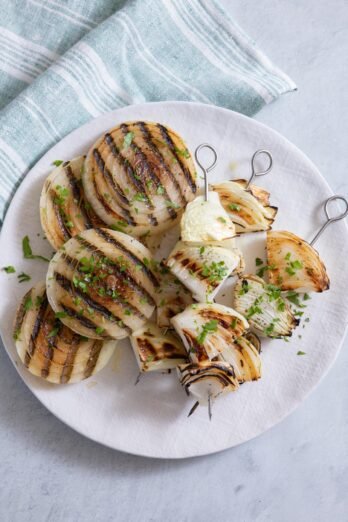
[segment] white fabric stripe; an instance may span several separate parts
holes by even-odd
[[[77,46],[77,51],[81,51],[87,59],[89,59],[94,67],[96,67],[102,76],[106,84],[110,89],[112,93],[117,93],[118,96],[128,103],[132,103],[133,101],[132,97],[121,87],[115,82],[115,80],[108,72],[105,64],[100,57],[90,46],[83,42],[82,42]]]
[[[278,94],[278,89],[283,87],[283,82],[277,78],[271,78],[265,75],[265,70],[255,60],[250,44],[244,41],[242,45],[233,38],[224,38],[220,45],[212,37],[209,27],[217,13],[215,9],[209,16],[205,9],[197,2],[192,3],[191,6],[195,11],[195,15],[190,12],[187,4],[181,0],[175,0],[180,6],[180,13],[185,22],[191,22],[191,28],[202,41],[208,46],[210,42],[210,49],[215,55],[216,59],[221,61],[228,69],[232,67],[237,71],[261,84],[274,96]],[[231,64],[231,53],[235,56],[239,63]],[[227,34],[233,34],[232,30],[226,28]],[[221,39],[220,35],[216,35]]]
[[[47,127],[44,123],[41,118],[31,107],[27,106],[24,102],[24,100],[20,99],[17,98],[17,101],[25,110],[27,112],[35,119],[44,130],[47,135],[54,139],[51,141],[56,141],[56,139],[54,135]]]
[[[78,97],[79,101],[87,111],[90,114],[95,117],[102,113],[97,106],[91,101],[85,93],[82,86],[75,79],[61,64],[54,64],[51,69],[54,72],[66,81],[69,86],[74,90]]]
[[[13,66],[6,63],[2,60],[0,60],[0,70],[1,70],[6,73],[10,76],[17,79],[29,84],[33,81],[34,78]]]
[[[65,11],[69,13],[75,17],[75,18],[85,22],[88,24],[90,24],[95,27],[99,24],[97,23],[87,17],[86,17],[70,8],[66,5],[65,5],[60,2],[53,0],[45,0],[45,3],[54,6],[58,7],[59,10]]]
[[[274,75],[279,82],[283,82],[282,87],[287,89],[289,88],[296,89],[296,84],[292,81],[290,77],[273,64],[263,53],[254,46],[251,45],[247,37],[239,27],[239,26],[233,23],[233,33],[236,33],[236,36],[243,46],[249,50],[249,54],[255,59],[254,65],[259,66],[258,62],[273,75]],[[220,9],[217,8],[211,0],[200,0],[205,9],[209,12],[212,17],[216,19],[217,23],[221,25],[227,32],[231,33],[231,22],[228,18],[224,17]],[[227,46],[230,42],[226,42]],[[202,9],[203,13],[204,9]]]
[[[28,2],[41,8],[48,11],[53,13],[59,17],[66,19],[73,24],[76,25],[86,28],[90,30],[94,27],[92,24],[83,22],[73,18],[73,17],[56,10],[47,6],[42,2],[38,0],[28,0]]]
[[[17,53],[13,54],[10,50],[0,45],[0,51],[1,55],[7,62],[11,64],[16,65],[28,74],[33,76],[34,79],[37,76],[42,73],[43,69],[34,64],[27,63],[27,60]]]
[[[10,43],[6,40],[0,35],[0,49],[2,48],[9,55],[17,57],[24,63],[30,66],[31,65],[36,66],[41,72],[45,70],[50,66],[52,62],[47,63],[43,61],[39,56],[35,58],[29,54],[19,47],[15,47]]]
[[[188,84],[176,76],[160,62],[156,60],[149,50],[144,44],[136,27],[128,16],[124,13],[121,13],[114,19],[120,21],[128,34],[139,56],[158,74],[165,78],[166,82],[170,83],[181,90],[186,95],[190,92],[192,93],[192,97],[197,101],[201,101],[207,103],[211,103],[211,100],[196,88]],[[137,38],[137,42],[135,41],[135,37]],[[128,28],[127,22],[129,24]]]
[[[28,167],[28,164],[26,164],[16,151],[9,145],[0,137],[0,148],[13,162],[18,168],[21,172],[25,171]]]
[[[62,136],[60,134],[58,130],[54,125],[51,120],[47,117],[46,116],[40,107],[30,98],[24,95],[21,99],[28,103],[32,106],[32,107],[42,119],[48,126],[55,135],[55,139],[58,141],[61,140]]]
[[[273,100],[273,96],[260,84],[252,80],[247,78],[238,72],[234,71],[222,64],[198,36],[187,25],[181,17],[177,14],[175,5],[171,0],[167,0],[165,4],[164,4],[169,14],[176,25],[184,35],[203,55],[207,59],[216,67],[228,75],[238,79],[242,82],[250,85],[251,88],[268,103]]]
[[[71,79],[74,83],[75,87],[78,85],[80,90],[74,89],[80,95],[82,91],[85,98],[89,99],[91,104],[97,112],[98,115],[109,110],[103,103],[103,100],[100,99],[99,93],[95,89],[94,83],[87,78],[86,80],[82,70],[81,72],[75,64],[70,62],[70,59],[63,58],[59,63],[60,67],[64,69],[68,74]],[[74,84],[70,83],[71,87]]]
[[[0,149],[0,166],[2,175],[1,184],[1,188],[6,190],[8,194],[13,190],[13,186],[18,180],[18,173],[22,173],[19,170]],[[9,175],[3,175],[6,171]],[[17,175],[13,176],[15,172]]]
[[[86,57],[80,53],[76,53],[75,51],[69,55],[75,60],[76,71],[75,69],[74,72],[79,72],[78,79],[77,81],[83,85],[86,91],[86,86],[88,86],[88,90],[91,98],[96,99],[102,112],[107,112],[114,108],[115,102],[118,104],[128,104],[130,103],[123,100],[115,93],[114,95],[110,94],[103,83],[104,77],[100,77],[99,74],[95,74],[93,70],[86,61]]]
[[[3,27],[0,27],[0,33],[9,40],[10,40],[19,47],[31,52],[35,55],[40,56],[44,59],[47,59],[49,63],[57,59],[59,55],[52,51],[42,46],[24,38]]]

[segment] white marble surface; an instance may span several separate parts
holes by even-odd
[[[139,458],[115,452],[90,442],[66,427],[42,407],[21,382],[4,351],[0,350],[0,517],[1,522],[61,521],[68,522],[110,521],[145,522],[238,521],[242,522],[345,521],[348,517],[348,386],[348,341],[346,341],[336,364],[322,383],[297,411],[280,424],[259,438],[234,449],[209,457],[179,461],[159,461]],[[348,195],[347,160],[346,148],[348,129],[348,70],[346,63],[348,52],[348,5],[346,0],[268,0],[260,3],[250,0],[221,0],[244,28],[260,45],[268,55],[296,81],[299,90],[263,110],[256,118],[278,130],[306,152],[321,169],[334,191]]]

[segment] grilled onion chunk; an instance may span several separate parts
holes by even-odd
[[[160,285],[157,292],[157,325],[161,328],[173,328],[170,319],[184,310],[189,305],[193,303],[193,299],[191,294],[187,288],[175,277],[163,263],[161,262],[158,277],[159,275]]]
[[[214,299],[220,288],[227,278],[233,273],[238,272],[240,267],[242,253],[237,249],[231,249],[213,245],[206,244],[196,244],[179,241],[165,263],[177,279],[191,291],[194,299],[201,302]]]
[[[219,196],[216,192],[209,192],[207,201],[201,196],[196,197],[192,202],[188,204],[181,220],[181,237],[184,242],[191,242],[221,241],[226,239],[233,238],[236,234],[235,227],[226,211],[221,204]]]
[[[261,377],[261,370],[262,368],[260,355],[259,351],[260,347],[260,342],[257,336],[249,334],[238,338],[231,344],[225,346],[218,359],[230,364],[233,368],[239,383],[257,380]]]
[[[23,363],[33,375],[40,377],[52,383],[60,384],[80,382],[101,370],[108,362],[114,352],[116,345],[116,341],[106,341],[87,339],[77,334],[64,325],[56,316],[48,302],[46,292],[45,283],[41,282],[35,285],[23,298],[16,315],[14,335],[18,355]]]
[[[47,178],[43,187],[40,200],[40,212],[41,224],[47,238],[54,249],[57,250],[71,237],[86,229],[106,226],[101,219],[96,215],[92,209],[90,204],[86,201],[81,180],[81,173],[84,165],[85,157],[81,156],[63,163],[54,169]]]
[[[290,308],[283,299],[279,288],[274,285],[268,284],[258,276],[250,275],[245,275],[237,283],[234,289],[234,303],[235,309],[247,319],[252,330],[264,337],[277,338],[285,336],[291,336],[294,328],[298,325],[298,321],[292,312]]]
[[[263,189],[254,185],[250,185],[246,190],[247,181],[243,179],[238,179],[212,185],[212,189],[217,192],[224,208],[235,225],[236,231],[239,234],[249,232],[253,232],[270,230],[278,211],[277,207],[269,206],[269,193]]]
[[[153,313],[155,306],[155,291],[159,284],[154,271],[155,267],[149,250],[138,241],[123,233],[106,229],[91,229],[71,238],[50,262],[47,277],[47,294],[50,303],[55,312],[66,312],[62,322],[78,333],[90,338],[103,339],[107,338],[120,339],[125,337],[142,326]]]
[[[177,370],[179,381],[187,393],[193,395],[198,401],[200,405],[207,405],[209,396],[213,400],[222,395],[230,392],[235,391],[239,388],[239,382],[235,375],[233,367],[227,363],[219,361],[203,361],[199,363],[191,363],[179,366]]]
[[[217,303],[209,304],[200,303],[189,306],[186,310],[171,319],[172,324],[182,340],[192,362],[198,363],[211,360],[218,356],[239,337],[245,332],[249,325],[245,318],[233,309]]]
[[[268,262],[272,269],[268,273],[270,282],[279,286],[283,291],[290,290],[301,292],[321,292],[329,289],[330,284],[326,269],[317,252],[314,248],[305,241],[291,232],[283,231],[271,231],[267,233],[267,254]]]
[[[185,349],[180,340],[173,334],[169,332],[165,333],[158,326],[153,323],[148,322],[141,328],[133,333],[130,338],[131,343],[139,368],[141,372],[154,371],[164,371],[176,368],[179,364],[183,364],[187,362],[187,354]]]
[[[191,156],[181,137],[169,128],[157,123],[139,121],[124,123],[111,129],[93,144],[87,156],[82,178],[87,199],[101,219],[110,226],[119,226],[120,221],[124,226],[123,231],[138,237],[149,232],[153,235],[157,234],[169,228],[180,218],[187,203],[192,200],[196,192],[196,173]]]

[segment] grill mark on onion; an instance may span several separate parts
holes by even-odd
[[[93,149],[93,156],[99,171],[104,177],[107,182],[113,190],[122,201],[125,205],[129,205],[129,201],[121,188],[115,181],[112,175],[106,166],[98,148]]]
[[[56,334],[55,332],[55,335],[48,337],[44,340],[47,340],[47,357],[46,355],[46,351],[45,354],[43,366],[41,369],[41,376],[46,379],[49,374],[50,367],[52,362],[52,359],[54,354],[54,350],[57,349],[56,345],[56,341],[59,340],[60,331],[61,331],[63,324],[58,321],[56,321],[54,327],[59,329],[58,330]]]
[[[17,335],[20,333],[27,311],[25,308],[24,304],[27,300],[28,299],[32,297],[32,289],[30,289],[24,296],[16,314],[14,329],[14,334]]]
[[[166,127],[160,124],[157,124],[158,129],[159,128],[161,135],[173,154],[179,165],[193,193],[196,193],[197,187],[195,182],[191,175],[190,171],[187,168],[183,163],[181,159],[176,151],[176,147]]]
[[[174,175],[170,168],[167,164],[158,146],[154,143],[152,134],[145,122],[140,121],[135,123],[141,130],[143,134],[145,141],[152,151],[156,156],[160,163],[160,164],[170,178],[177,191],[180,196],[183,206],[187,203],[184,195],[181,190],[180,185]],[[166,190],[164,186],[166,196],[168,195]]]
[[[61,233],[62,234],[65,241],[69,240],[71,236],[71,233],[64,221],[64,217],[62,214],[62,210],[59,205],[56,201],[56,193],[52,190],[49,195],[52,201],[52,203],[58,226]]]
[[[81,214],[86,228],[94,228],[90,220],[88,213],[87,213],[83,203],[84,202],[84,198],[79,180],[75,178],[69,161],[69,164],[64,168],[65,174],[69,183],[72,193],[74,199],[79,208],[80,214]]]
[[[105,307],[99,303],[95,301],[89,296],[85,293],[76,288],[73,289],[72,286],[71,281],[63,275],[57,272],[54,272],[54,276],[56,281],[62,289],[63,289],[71,296],[77,295],[85,304],[98,313],[104,317],[112,323],[123,323],[122,319],[111,312]],[[61,301],[58,305],[62,306]]]
[[[138,179],[138,177],[129,161],[125,158],[117,147],[115,141],[110,133],[106,133],[104,139],[108,146],[110,151],[115,158],[120,162],[124,170],[131,182],[139,193],[141,193],[146,199],[146,203],[149,208],[153,209],[154,207],[146,192],[146,188],[141,179]]]
[[[78,350],[79,350],[82,340],[80,335],[74,333],[72,341],[63,366],[60,378],[60,383],[64,384],[70,381],[71,375],[73,371],[74,361]]]
[[[84,378],[87,378],[91,376],[99,358],[100,353],[103,345],[101,341],[96,341],[96,342],[92,344],[90,351],[89,359],[88,359],[85,370],[84,371]]]
[[[70,317],[76,320],[83,326],[88,329],[95,331],[95,330],[98,326],[98,325],[89,319],[85,317],[80,315],[76,310],[62,303],[60,305],[65,313]]]
[[[162,184],[160,179],[157,175],[155,171],[149,162],[147,156],[139,145],[133,139],[130,145],[135,154],[135,159],[137,162],[137,156],[139,157],[141,166],[149,177],[151,181],[155,184],[156,188],[163,187],[164,191],[164,196],[170,201],[166,188]],[[177,214],[172,207],[167,206],[167,211],[170,217],[173,219],[177,218]],[[129,128],[127,124],[121,124],[120,128],[125,136],[126,136],[129,131]]]
[[[35,352],[36,346],[36,341],[40,331],[46,312],[48,306],[49,306],[47,297],[46,292],[42,298],[42,301],[37,312],[36,316],[30,337],[30,339],[28,344],[28,348],[25,354],[24,363],[27,368],[30,365],[30,361],[33,356]]]
[[[135,264],[141,265],[143,272],[155,287],[159,287],[159,283],[157,279],[148,267],[144,264],[143,260],[140,259],[130,250],[122,243],[118,241],[106,231],[102,229],[95,229],[95,232],[107,242],[115,246],[125,254],[131,261],[137,263]]]
[[[117,277],[124,280],[126,275],[127,277],[128,285],[135,291],[139,294],[146,297],[149,303],[150,304],[155,305],[155,302],[151,295],[148,291],[135,281],[132,275],[126,270],[122,272],[118,270],[117,273]],[[91,251],[95,255],[99,258],[103,258],[107,257],[104,252],[98,249],[95,245],[80,237],[76,238],[82,246]],[[117,265],[110,265],[110,269],[112,267],[115,272]],[[100,229],[95,229],[96,233]]]
[[[128,210],[121,207],[122,215],[113,210],[105,199],[100,193],[98,187],[96,183],[96,179],[94,176],[93,180],[93,184],[96,196],[96,197],[100,203],[103,207],[106,213],[113,216],[116,220],[120,220],[125,219],[128,225],[134,225],[136,224],[129,212]]]

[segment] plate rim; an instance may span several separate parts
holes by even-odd
[[[98,120],[102,121],[107,116],[117,115],[123,111],[146,108],[160,105],[161,107],[186,106],[203,107],[213,111],[221,112],[246,122],[250,122],[260,129],[272,133],[285,143],[289,149],[294,150],[308,166],[321,180],[328,192],[333,196],[333,192],[328,182],[311,159],[298,147],[278,131],[267,125],[253,118],[226,108],[198,102],[182,101],[160,101],[129,105],[102,114],[92,119],[68,133],[59,141],[46,151],[24,176],[12,197],[8,205],[0,233],[0,240],[2,240],[7,223],[11,218],[11,210],[15,201],[31,182],[30,177],[33,170],[38,168],[44,162],[47,155],[64,140],[68,139],[71,135],[92,126]],[[174,460],[212,455],[235,447],[250,441],[276,426],[295,411],[321,383],[336,362],[346,337],[348,328],[347,317],[345,331],[339,344],[330,362],[326,367],[314,385],[302,396],[300,401],[295,404],[276,420],[271,426],[239,443],[208,451],[199,451],[192,455],[181,455],[159,456],[120,448],[105,441],[99,437],[84,433],[81,429],[70,424],[57,413],[53,412],[50,408],[40,397],[37,391],[29,385],[20,373],[18,368],[4,342],[3,333],[4,329],[0,321],[0,337],[6,352],[22,381],[30,391],[49,412],[71,429],[83,436],[108,448],[141,457]],[[344,225],[348,236],[348,225],[345,219]]]

